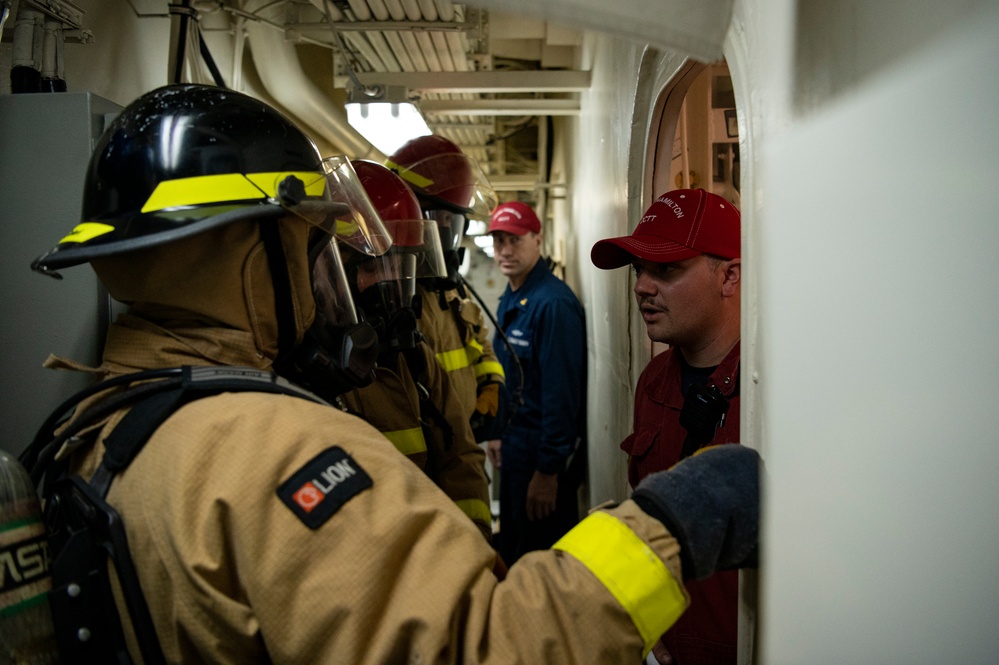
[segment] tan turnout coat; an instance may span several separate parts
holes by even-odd
[[[456,289],[450,289],[444,292],[446,309],[441,308],[438,292],[425,289],[421,284],[422,310],[418,325],[441,365],[445,368],[461,400],[467,419],[474,413],[479,384],[492,381],[501,383],[505,380],[502,367],[493,350],[481,309],[471,300],[461,298]]]

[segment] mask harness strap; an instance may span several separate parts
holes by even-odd
[[[293,351],[297,334],[290,276],[278,225],[278,219],[266,219],[259,222],[260,233],[263,240],[274,289],[275,304],[278,326],[278,356],[274,364],[278,365]]]

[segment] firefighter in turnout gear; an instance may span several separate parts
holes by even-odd
[[[436,223],[423,219],[417,199],[399,177],[378,163],[354,160],[352,167],[395,242],[385,255],[373,257],[347,248],[343,254],[354,297],[367,320],[374,323],[379,336],[379,357],[372,384],[346,392],[339,399],[346,409],[371,423],[420,468],[468,515],[489,541],[493,533],[484,452],[474,441],[469,421],[450,379],[417,329],[420,300],[416,293],[417,279],[444,275],[444,260]]]
[[[630,499],[595,511],[550,551],[532,552],[512,567],[502,582],[493,574],[494,552],[455,503],[368,423],[327,404],[284,394],[229,391],[190,402],[169,413],[132,460],[108,460],[103,454],[126,410],[113,399],[123,386],[91,396],[103,408],[94,424],[66,443],[57,455],[92,484],[114,467],[106,499],[123,521],[128,547],[165,662],[268,663],[637,663],[685,608],[684,578],[747,564],[756,550],[758,458],[747,446],[712,447],[668,472],[650,476]],[[35,269],[47,273],[89,262],[112,296],[130,308],[111,327],[101,366],[89,370],[99,377],[191,365],[206,369],[261,371],[285,362],[300,367],[317,359],[361,377],[365,363],[344,344],[299,358],[295,354],[316,324],[327,327],[314,340],[350,342],[358,324],[337,315],[352,310],[336,246],[354,246],[375,256],[386,248],[376,223],[336,200],[351,185],[342,162],[325,168],[312,142],[279,112],[248,96],[211,86],[181,85],[153,90],[132,103],[115,119],[96,146],[87,177],[82,221],[58,246],[35,261]],[[133,660],[139,655],[136,641],[128,640]],[[705,479],[725,476],[724,487]]]
[[[423,136],[405,143],[385,164],[404,179],[417,196],[425,217],[438,223],[447,271],[445,276],[420,280],[419,292],[423,299],[423,308],[419,322],[419,327],[460,394],[466,413],[472,424],[476,442],[498,437],[499,421],[497,417],[501,409],[505,412],[504,371],[494,352],[482,311],[468,296],[458,270],[464,250],[461,244],[470,219],[488,220],[498,200],[482,169],[452,142],[440,136]]]

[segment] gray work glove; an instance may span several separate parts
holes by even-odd
[[[669,470],[649,475],[640,482],[632,498],[645,512],[661,521],[680,544],[683,576],[685,580],[705,578],[720,570],[757,566],[758,555],[759,499],[759,455],[752,449],[736,444],[725,444],[702,449],[699,453],[680,462]]]

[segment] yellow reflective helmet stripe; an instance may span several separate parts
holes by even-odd
[[[142,207],[141,212],[145,213],[172,208],[212,203],[258,199],[277,196],[277,185],[289,176],[294,176],[304,183],[307,196],[321,196],[325,190],[326,178],[319,172],[275,172],[244,174],[235,173],[210,175],[176,179],[160,182]]]
[[[427,446],[421,426],[407,429],[383,432],[383,435],[390,440],[397,449],[404,455],[410,455],[427,451]]]
[[[485,501],[478,499],[460,499],[455,501],[456,505],[473,521],[488,524],[492,524],[492,516],[489,507]]]
[[[356,220],[352,219],[337,219],[336,226],[335,235],[340,238],[348,238],[362,231],[361,230],[360,226]]]
[[[436,356],[440,364],[448,372],[452,372],[463,368],[469,366],[468,356],[464,348],[437,353]]]
[[[475,374],[477,379],[485,375],[492,374],[498,375],[505,378],[505,374],[502,366],[499,362],[493,361],[481,361],[475,365]]]
[[[404,180],[422,189],[426,189],[430,185],[432,185],[434,181],[395,163],[390,160],[386,160],[384,164],[386,167],[395,172]]]
[[[115,230],[115,227],[106,224],[95,222],[84,222],[74,227],[71,233],[60,240],[60,244],[65,243],[83,243]]]
[[[605,512],[593,512],[552,546],[564,551],[585,565],[609,591],[628,613],[645,643],[645,652],[649,651],[664,632],[673,625],[687,607],[689,600],[681,584],[675,579],[655,552],[620,520]]]

